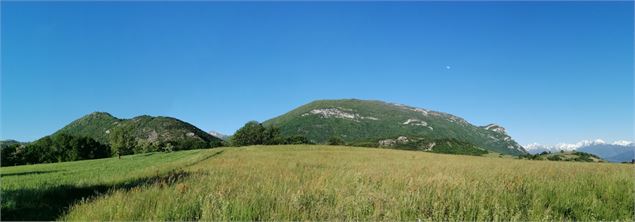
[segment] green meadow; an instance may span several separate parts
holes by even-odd
[[[635,168],[629,164],[593,163],[525,160],[506,158],[451,155],[399,150],[315,145],[285,145],[277,146],[226,147],[214,149],[144,154],[105,159],[1,168],[2,220],[418,220],[502,220],[506,221],[547,220],[606,220],[633,221],[635,212],[633,207]]]

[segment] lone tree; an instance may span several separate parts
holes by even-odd
[[[109,135],[109,140],[111,147],[112,153],[116,153],[119,159],[123,155],[131,154],[135,145],[134,137],[130,134],[129,130],[125,130],[124,128],[116,128],[112,129]]]

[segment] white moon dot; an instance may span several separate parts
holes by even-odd
[[[444,67],[448,70],[451,69],[451,66],[447,65]]]

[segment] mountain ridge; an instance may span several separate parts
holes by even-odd
[[[379,140],[394,139],[403,136],[413,139],[427,140],[427,144],[433,144],[434,140],[455,139],[459,141],[468,142],[490,151],[508,154],[519,155],[527,153],[522,146],[517,143],[506,133],[504,128],[494,124],[483,126],[476,126],[457,116],[450,114],[406,105],[375,100],[345,99],[335,100],[318,100],[305,104],[277,117],[267,120],[262,124],[278,126],[284,136],[304,136],[315,142],[322,143],[333,137],[338,137],[349,143],[359,143],[364,142],[378,146]]]
[[[67,134],[77,136],[84,136],[92,138],[101,143],[108,144],[109,136],[110,132],[117,128],[124,128],[134,137],[135,141],[139,146],[148,147],[158,147],[170,143],[175,146],[204,148],[220,144],[221,139],[211,135],[191,124],[173,117],[142,115],[127,119],[120,119],[106,112],[93,112],[73,121],[53,134]]]

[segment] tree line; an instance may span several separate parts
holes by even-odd
[[[250,121],[238,130],[235,133],[230,139],[229,143],[233,146],[265,145],[295,144],[313,144],[305,137],[299,136],[285,137],[280,134],[280,129],[274,126],[264,126],[260,123],[256,121]]]
[[[282,136],[279,128],[274,126],[264,126],[256,121],[250,121],[238,130],[228,141],[207,143],[200,141],[167,141],[151,143],[139,143],[130,129],[122,128],[117,128],[110,131],[107,144],[101,143],[89,137],[71,135],[62,133],[44,137],[28,144],[19,144],[3,145],[0,149],[1,165],[5,166],[72,161],[102,158],[150,152],[168,152],[182,150],[228,146],[270,145],[293,144],[316,144],[302,136],[292,136],[288,137]],[[345,145],[344,141],[338,138],[331,138],[326,144],[333,145]]]
[[[274,145],[297,144],[315,144],[317,143],[303,136],[290,136],[286,137],[281,135],[280,128],[272,125],[266,126],[256,121],[250,121],[238,130],[236,132],[230,139],[228,145],[235,146],[264,145]],[[357,145],[355,144],[348,144],[340,138],[336,137],[330,137],[325,144],[329,145]]]
[[[111,151],[109,146],[100,143],[89,137],[81,137],[64,134],[55,134],[57,135],[47,136],[28,144],[13,144],[1,148],[1,166],[8,166],[41,163],[49,163],[80,160],[102,158],[111,156]]]
[[[101,143],[89,137],[71,135],[62,133],[44,137],[31,143],[25,144],[13,144],[1,146],[0,161],[0,166],[8,166],[43,163],[49,163],[104,158],[133,154],[152,152],[168,152],[182,150],[206,148],[222,146],[221,142],[214,141],[209,143],[202,141],[187,140],[173,141],[166,141],[150,143],[140,143],[133,135],[131,130],[123,128],[115,128],[109,133],[108,144]]]

